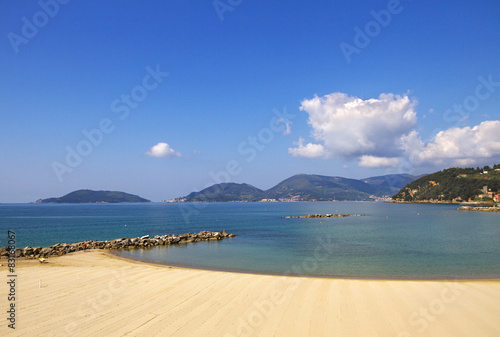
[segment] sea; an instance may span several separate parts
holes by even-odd
[[[165,247],[161,246],[143,250],[121,250],[113,252],[123,257],[161,263],[240,272],[351,278],[399,279],[443,279],[500,278],[500,213],[457,211],[457,205],[443,204],[397,204],[378,202],[328,202],[262,203],[157,203],[117,204],[0,204],[0,246],[7,246],[9,230],[15,233],[16,248],[42,246],[91,240],[106,240],[147,235],[181,234],[203,231],[226,231],[237,235],[233,238]],[[306,215],[309,214],[360,214],[364,216],[327,218],[285,219],[281,217]]]

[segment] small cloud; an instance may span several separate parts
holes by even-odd
[[[289,148],[288,151],[292,156],[297,157],[301,156],[308,158],[316,158],[320,157],[325,156],[325,151],[323,145],[319,144],[315,144],[309,143],[304,146],[304,139],[300,137],[298,142],[293,143],[298,146],[295,148]]]
[[[166,143],[162,142],[161,142],[151,147],[151,149],[145,153],[147,154],[146,155],[159,158],[162,157],[179,157],[182,155],[178,152],[177,152],[173,149]]]
[[[278,125],[281,123],[283,123],[285,124],[285,128],[282,133],[283,135],[287,135],[291,134],[291,129],[292,123],[291,121],[287,119],[280,118],[276,120],[275,124]]]
[[[378,157],[369,155],[365,155],[360,157],[360,159],[359,166],[363,167],[374,168],[379,168],[396,167],[400,163],[400,159],[398,158],[384,157]]]

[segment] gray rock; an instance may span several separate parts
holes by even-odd
[[[15,251],[15,256],[16,258],[21,257],[25,256],[23,254],[23,250],[20,248],[16,248]]]
[[[16,257],[40,257],[59,256],[76,251],[83,250],[83,245],[85,244],[86,249],[120,249],[127,248],[129,249],[144,248],[161,245],[182,244],[203,241],[214,241],[229,237],[235,237],[234,233],[227,233],[224,229],[222,232],[218,232],[202,231],[198,233],[186,233],[178,235],[169,234],[160,236],[156,235],[153,239],[148,234],[139,238],[120,238],[111,240],[101,241],[85,240],[87,241],[68,244],[66,243],[58,243],[52,246],[43,248],[41,247],[33,247],[17,248],[14,253]],[[7,247],[0,247],[0,257],[4,258],[8,258],[10,252]]]

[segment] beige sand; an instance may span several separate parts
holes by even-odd
[[[407,337],[411,336],[500,337],[500,281],[412,281],[350,280],[259,275],[187,269],[153,265],[120,259],[102,251],[87,251],[49,259],[49,263],[43,265],[35,261],[17,261],[16,331],[7,328],[7,279],[6,260],[2,260],[1,324],[0,335],[37,336],[307,336],[386,336]]]

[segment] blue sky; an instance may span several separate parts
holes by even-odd
[[[389,173],[421,174],[452,166],[475,166],[500,162],[500,3],[496,1],[286,1],[179,1],[117,2],[45,0],[37,2],[7,0],[0,3],[0,58],[0,202],[27,202],[46,197],[60,196],[80,188],[127,191],[157,201],[184,195],[221,181],[246,182],[265,190],[297,172],[361,178]],[[84,135],[85,131],[95,136],[90,139]]]

